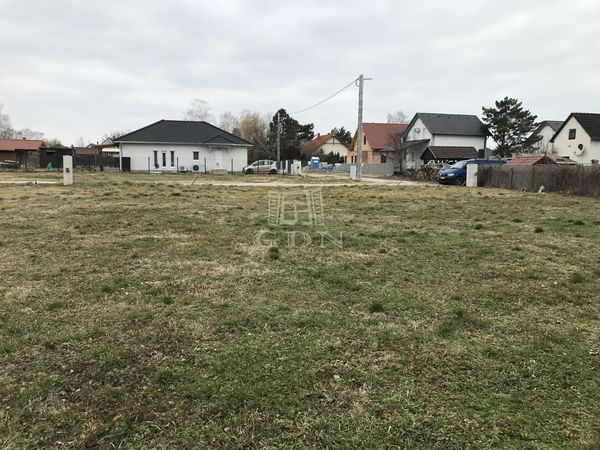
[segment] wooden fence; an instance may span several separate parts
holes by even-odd
[[[488,186],[534,192],[538,192],[541,186],[544,186],[544,192],[557,192],[587,196],[600,196],[600,166],[548,165],[512,167],[508,166],[494,166],[479,166],[478,173],[478,186],[483,187]]]

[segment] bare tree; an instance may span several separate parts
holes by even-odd
[[[39,140],[43,139],[44,133],[37,131],[35,131],[29,128],[25,128],[14,132],[14,137],[17,139],[24,139]]]
[[[105,133],[101,138],[100,143],[102,144],[111,143],[116,139],[129,133],[131,132],[128,130],[116,130],[108,133]]]
[[[214,122],[214,117],[211,112],[212,108],[208,102],[199,98],[194,98],[190,104],[189,108],[184,112],[184,120],[201,121]]]
[[[81,136],[79,136],[75,142],[74,145],[76,147],[83,148],[87,146],[85,139]]]
[[[224,130],[232,134],[237,127],[238,127],[240,119],[231,113],[232,112],[227,111],[220,115],[219,122],[219,127]]]
[[[237,127],[234,131],[234,134],[248,141],[254,145],[251,151],[250,156],[251,159],[259,159],[268,157],[268,144],[267,139],[269,124],[269,119],[262,116],[257,112],[252,112],[248,110],[243,110],[240,114],[239,122]]]
[[[387,116],[387,123],[391,124],[394,123],[407,123],[408,117],[403,111],[399,110],[399,111],[392,113],[388,113]]]
[[[62,147],[63,145],[59,138],[48,138],[43,140],[44,146],[48,148],[53,148]]]
[[[14,130],[11,124],[10,117],[7,115],[2,113],[3,106],[0,102],[0,139],[9,139],[14,137]]]

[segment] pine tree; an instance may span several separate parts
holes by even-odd
[[[342,126],[342,127],[338,129],[337,127],[332,129],[330,133],[335,137],[343,144],[347,147],[351,146],[352,136],[351,132],[347,130]]]
[[[300,150],[306,143],[314,138],[314,124],[311,123],[303,125],[293,118],[282,107],[273,117],[269,125],[268,142],[269,152],[272,158],[276,158],[277,127],[278,113],[282,124],[282,129],[280,141],[281,149],[281,160],[301,159]]]
[[[495,107],[489,108],[483,107],[483,120],[491,136],[497,144],[497,148],[494,153],[498,156],[503,157],[510,157],[515,153],[523,150],[525,144],[530,145],[532,141],[528,138],[538,125],[536,122],[537,116],[533,115],[530,111],[524,109],[521,102],[513,98],[505,97],[504,99],[495,102]]]

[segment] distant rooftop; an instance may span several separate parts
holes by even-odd
[[[202,121],[187,121],[161,120],[150,125],[117,138],[112,141],[116,143],[159,143],[182,144],[205,144],[228,145],[253,146],[252,144],[239,137],[206,122]]]

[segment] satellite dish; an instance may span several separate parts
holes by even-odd
[[[579,144],[576,150],[573,152],[575,156],[582,156],[585,151],[583,144]]]

